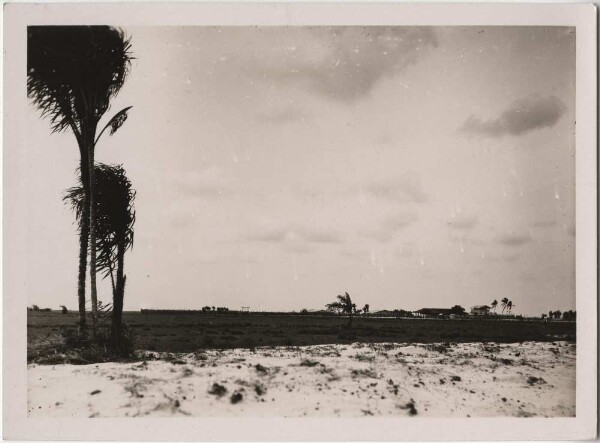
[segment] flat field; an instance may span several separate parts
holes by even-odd
[[[508,320],[453,320],[355,317],[351,334],[344,330],[347,318],[332,316],[278,314],[200,313],[150,314],[135,312],[125,312],[124,319],[134,333],[136,349],[165,352],[193,352],[204,349],[218,349],[249,348],[267,346],[299,346],[329,344],[346,344],[355,342],[372,343],[432,343],[447,342],[458,343],[481,342],[514,343],[529,341],[545,342],[558,340],[575,341],[576,326],[574,322],[552,322]],[[28,312],[28,349],[35,347],[65,328],[76,328],[77,313],[62,314],[58,312]]]

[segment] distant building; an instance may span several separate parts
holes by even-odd
[[[471,315],[477,316],[481,316],[488,315],[490,311],[490,307],[486,305],[481,305],[477,306],[473,306],[471,309]]]
[[[453,311],[451,309],[435,308],[423,308],[413,313],[417,317],[429,318],[446,317],[450,315]]]

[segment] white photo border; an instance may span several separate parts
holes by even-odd
[[[595,438],[597,421],[597,117],[596,7],[591,4],[507,4],[355,3],[9,3],[4,6],[4,31],[3,212],[3,435],[7,439],[48,440],[246,441],[351,440],[570,440]],[[577,311],[576,418],[390,418],[366,417],[361,419],[211,418],[44,419],[27,417],[26,323],[27,285],[23,277],[27,261],[19,248],[28,234],[18,227],[27,214],[25,197],[19,184],[25,178],[26,138],[26,26],[43,24],[65,25],[104,24],[126,27],[132,26],[351,25],[498,26],[576,26],[576,307]]]

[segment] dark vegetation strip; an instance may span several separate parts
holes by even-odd
[[[495,342],[510,343],[528,341],[551,341],[562,340],[575,341],[575,322],[538,322],[495,320],[450,320],[355,318],[352,330],[347,330],[345,318],[310,316],[261,315],[245,315],[221,313],[158,315],[124,312],[124,319],[133,333],[136,348],[165,352],[192,352],[204,349],[252,348],[262,346],[296,346],[339,343],[368,342],[432,343],[441,342]],[[28,312],[28,350],[34,349],[50,337],[59,335],[76,324],[77,314],[62,314],[58,312]]]

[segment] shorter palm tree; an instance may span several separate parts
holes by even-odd
[[[95,197],[94,201],[96,212],[96,246],[99,253],[96,257],[96,268],[103,273],[104,278],[110,277],[113,293],[111,336],[111,341],[116,352],[121,355],[127,352],[123,330],[122,318],[126,277],[124,273],[124,260],[125,252],[133,246],[134,234],[135,212],[133,204],[135,197],[135,192],[121,165],[116,165],[95,164]],[[81,222],[85,197],[83,187],[81,185],[69,189],[64,199],[70,203]]]

